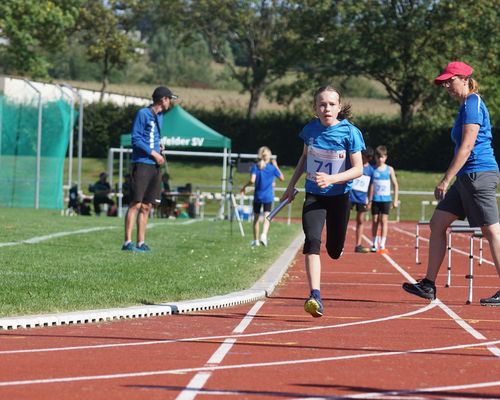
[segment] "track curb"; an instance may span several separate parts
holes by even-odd
[[[208,298],[171,303],[167,302],[154,305],[137,306],[122,308],[105,309],[49,314],[0,318],[0,330],[10,330],[26,328],[57,326],[100,322],[121,319],[139,318],[187,313],[228,307],[260,300],[270,295],[274,290],[293,261],[303,241],[303,236],[301,232],[283,253],[251,288],[241,291]]]

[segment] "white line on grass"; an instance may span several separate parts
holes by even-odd
[[[23,244],[35,244],[44,241],[56,238],[61,237],[77,234],[83,234],[92,232],[112,229],[116,229],[116,227],[96,227],[94,228],[82,229],[74,231],[61,232],[57,232],[52,234],[42,236],[34,237],[29,239],[13,242],[6,242],[0,243],[0,247],[13,246]]]
[[[338,356],[315,358],[254,363],[244,364],[207,366],[194,368],[174,369],[125,373],[100,375],[81,376],[27,380],[9,381],[0,382],[0,387],[42,384],[74,382],[97,380],[121,379],[128,378],[177,374],[181,374],[197,372],[210,372],[224,370],[230,370],[269,367],[297,365],[325,362],[393,356],[423,353],[444,352],[451,350],[466,349],[495,345],[500,343],[500,339],[494,341],[479,343],[472,343],[434,348],[418,349],[399,351],[386,351]]]
[[[107,230],[117,229],[123,227],[112,226],[110,227],[98,227],[83,229],[78,230],[74,231],[57,232],[52,234],[35,237],[29,239],[12,242],[4,242],[0,243],[0,247],[5,247],[14,246],[22,244],[35,244],[44,241],[66,236],[78,234],[84,234],[98,231]],[[168,223],[151,223],[147,225],[148,228],[152,228],[163,225],[168,225]],[[177,224],[180,225],[187,225],[200,221],[202,220],[188,220]]]

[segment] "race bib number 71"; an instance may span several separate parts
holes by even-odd
[[[321,172],[331,175],[345,171],[346,163],[346,151],[344,150],[336,151],[338,150],[328,150],[320,149],[309,146],[308,150],[306,172],[306,179],[314,181],[316,173]]]

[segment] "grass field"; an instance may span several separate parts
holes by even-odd
[[[208,297],[248,288],[261,276],[300,231],[300,225],[274,222],[270,232],[270,246],[251,250],[251,223],[244,222],[246,237],[241,237],[237,224],[222,220],[156,219],[149,220],[153,225],[148,229],[147,240],[153,251],[149,253],[131,253],[120,250],[123,239],[123,222],[121,218],[99,217],[64,217],[53,211],[17,209],[0,209],[0,279],[2,283],[0,294],[0,316],[7,316],[136,305]],[[41,238],[30,243],[22,242],[30,239]]]
[[[229,109],[236,109],[247,110],[249,99],[249,94],[235,91],[178,87],[171,87],[172,91],[180,96],[182,106],[188,109],[193,108],[212,109],[218,107]],[[391,102],[387,99],[363,98],[354,97],[344,99],[351,104],[355,115],[378,114],[383,114],[393,116],[397,115],[400,111],[399,106]],[[109,92],[146,98],[150,98],[156,85],[133,85],[111,84],[107,87]],[[259,111],[272,110],[286,110],[286,106],[271,102],[263,96],[259,103]],[[70,84],[77,88],[99,91],[102,84],[97,82],[89,82],[69,81]],[[299,102],[304,104],[307,108],[311,102],[310,94],[306,94],[301,99],[297,99],[291,106]]]

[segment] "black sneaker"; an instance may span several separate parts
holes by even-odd
[[[366,247],[361,246],[363,245],[361,245],[355,246],[355,250],[354,248],[355,253],[369,253],[370,251],[370,249]]]
[[[424,278],[424,279],[418,281],[414,284],[406,282],[402,285],[403,289],[409,293],[413,294],[426,299],[433,300],[436,298],[436,288],[434,283]]]
[[[498,291],[492,296],[488,298],[484,298],[480,299],[480,304],[483,306],[500,306],[500,291]]]

